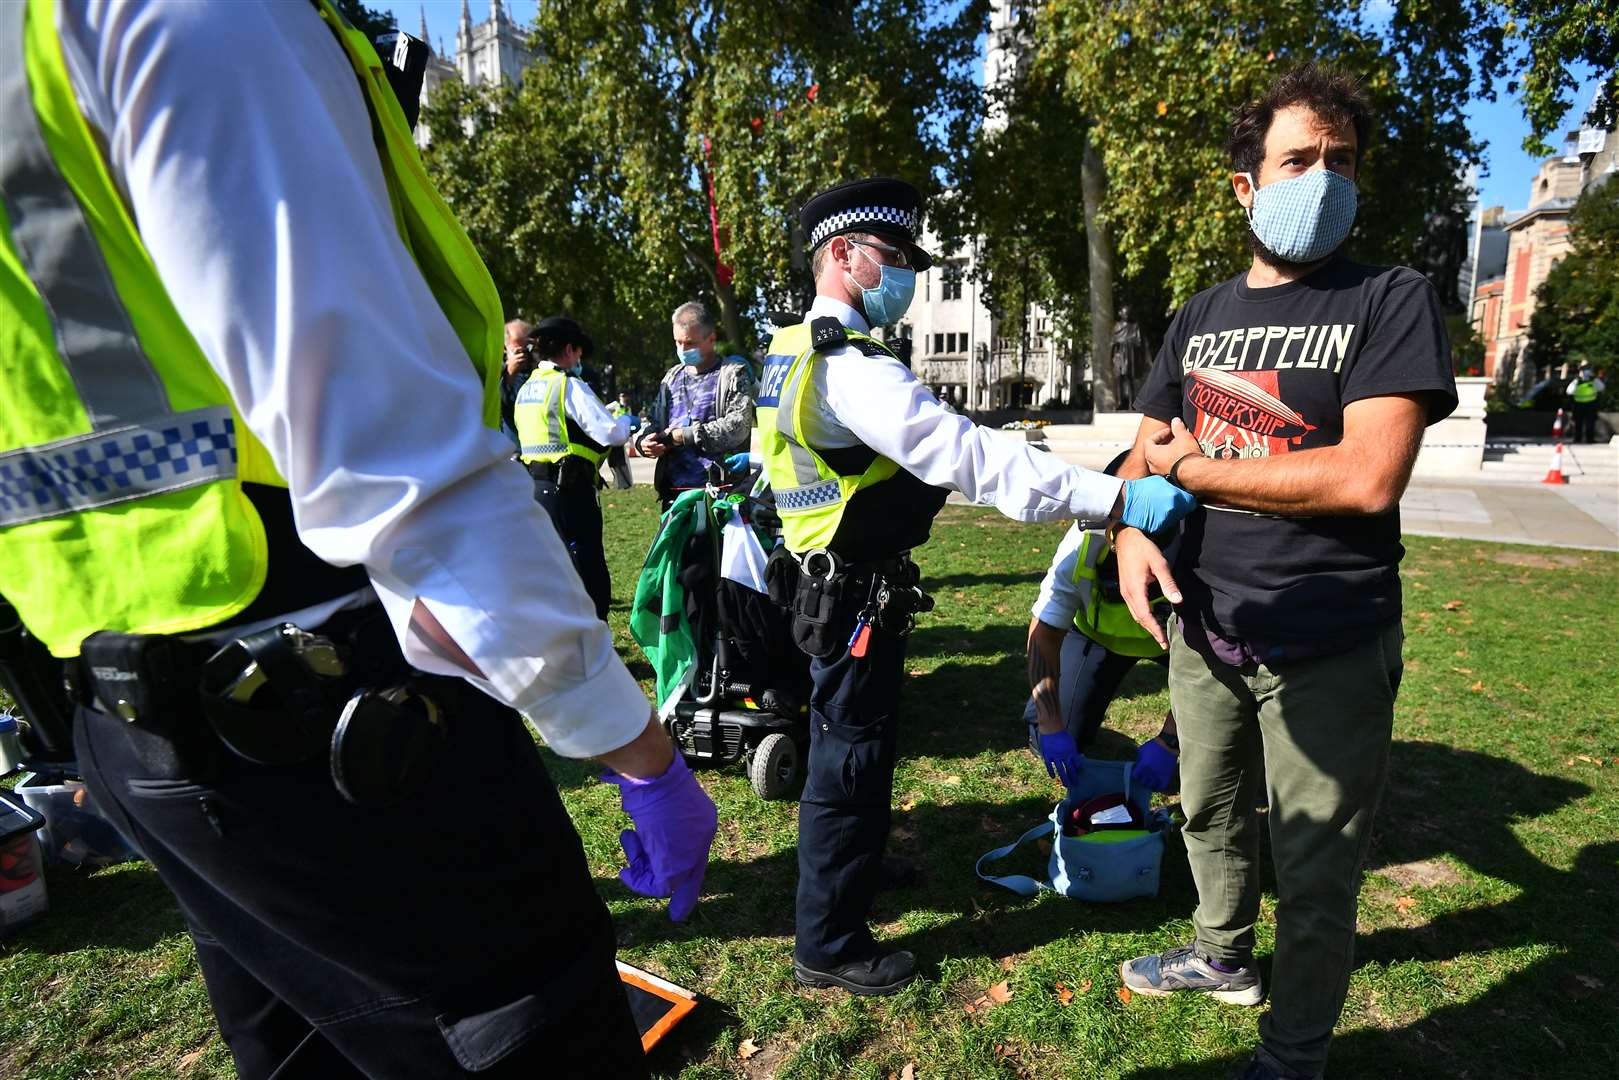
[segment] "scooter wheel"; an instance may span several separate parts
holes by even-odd
[[[760,798],[767,800],[779,800],[792,797],[802,780],[802,762],[798,746],[788,734],[773,733],[764,737],[754,749],[749,762],[750,782]]]

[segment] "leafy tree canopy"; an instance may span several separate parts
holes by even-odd
[[[1570,218],[1571,251],[1552,269],[1538,290],[1530,330],[1531,355],[1537,364],[1551,364],[1587,362],[1614,372],[1619,361],[1619,270],[1619,181],[1611,178],[1587,190],[1579,199]]]

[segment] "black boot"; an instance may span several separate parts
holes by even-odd
[[[812,969],[795,960],[794,975],[797,982],[810,987],[838,987],[857,995],[883,996],[895,993],[911,982],[916,976],[914,955],[908,951],[878,952],[867,960],[849,963],[824,971]]]

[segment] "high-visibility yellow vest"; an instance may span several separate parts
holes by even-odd
[[[519,436],[520,457],[523,462],[556,462],[569,455],[581,457],[594,466],[599,466],[608,454],[605,448],[576,441],[566,411],[566,392],[569,375],[553,365],[541,364],[530,376],[518,393],[513,410],[513,420]]]
[[[1582,404],[1596,402],[1598,395],[1594,380],[1581,380],[1576,383],[1573,394],[1573,402]]]
[[[1086,603],[1076,612],[1074,620],[1076,630],[1112,653],[1129,657],[1152,658],[1162,655],[1165,650],[1136,622],[1123,600],[1113,600],[1103,594],[1098,569],[1111,551],[1111,546],[1103,533],[1087,529],[1083,534],[1072,573],[1074,584],[1088,584]]]
[[[859,492],[892,478],[900,470],[896,462],[879,455],[858,475],[840,475],[804,439],[805,421],[816,403],[817,390],[811,373],[822,358],[812,339],[812,324],[803,323],[776,330],[768,347],[757,401],[756,422],[760,433],[765,472],[772,486],[787,548],[796,554],[830,545],[851,499]],[[867,335],[838,327],[843,333],[830,343],[834,349],[846,342],[864,351],[892,356],[883,344]]]
[[[76,657],[81,640],[93,632],[174,633],[212,626],[247,608],[264,584],[269,556],[264,525],[241,487],[245,481],[286,487],[171,303],[72,89],[50,0],[0,4],[0,398],[0,589],[26,624],[57,657]],[[344,48],[370,109],[374,138],[400,234],[462,343],[484,388],[484,422],[498,425],[503,310],[488,270],[426,176],[406,121],[367,35],[348,26],[327,0],[319,0],[319,12]]]

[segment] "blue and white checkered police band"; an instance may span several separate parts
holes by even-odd
[[[1289,262],[1308,263],[1325,258],[1341,246],[1354,222],[1357,206],[1357,192],[1354,182],[1331,170],[1318,169],[1297,177],[1255,188],[1253,204],[1247,217],[1256,236],[1272,253]]]
[[[172,415],[154,423],[130,425],[0,454],[0,528],[22,524],[235,477],[237,457],[233,415],[228,407],[213,407]]]
[[[835,478],[798,488],[780,490],[776,492],[776,501],[778,513],[786,515],[802,512],[837,503],[842,496],[840,482]]]
[[[841,232],[858,229],[864,226],[898,228],[913,237],[917,234],[918,216],[916,212],[893,207],[875,206],[864,206],[836,212],[816,224],[810,239],[810,249],[815,249],[825,240]]]

